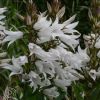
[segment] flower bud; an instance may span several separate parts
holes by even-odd
[[[28,14],[27,13],[26,19],[26,23],[27,25],[31,25],[32,23],[31,16]]]

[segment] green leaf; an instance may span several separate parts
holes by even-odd
[[[73,84],[73,92],[75,96],[76,100],[84,100],[84,89],[82,84],[79,83],[75,84],[77,83]]]

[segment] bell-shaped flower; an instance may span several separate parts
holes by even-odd
[[[80,60],[82,60],[83,63],[89,62],[90,60],[90,58],[87,53],[87,48],[83,50],[79,47],[81,46],[78,47],[78,52],[76,54],[77,58],[78,56]]]
[[[37,45],[33,43],[29,43],[28,47],[30,52],[30,55],[34,54],[40,59],[44,61],[52,60],[50,54],[42,49],[42,48]]]
[[[63,42],[74,50],[79,43],[79,40],[77,40],[79,37],[79,35],[60,35],[59,37],[62,42]]]
[[[10,76],[21,74],[23,73],[23,69],[19,62],[17,61],[19,60],[13,57],[12,60],[12,65],[7,63],[4,63],[0,65],[0,67],[1,65],[3,69],[4,68],[10,70],[11,72],[9,76],[12,77]]]
[[[62,59],[63,61],[65,54],[66,56],[67,51],[62,47],[59,46],[54,49],[50,49],[49,52],[52,57],[52,59],[61,61]]]
[[[33,88],[33,92],[35,92],[38,87],[38,85],[39,85],[43,84],[41,83],[41,79],[38,74],[32,71],[30,71],[29,75],[28,73],[29,78],[30,86],[31,87]]]
[[[21,31],[17,31],[13,32],[15,31],[10,31],[4,30],[5,37],[2,41],[1,43],[4,43],[9,41],[8,46],[18,39],[19,39],[23,37],[23,33]]]
[[[39,73],[43,73],[43,74],[46,80],[47,76],[48,73],[49,77],[49,78],[53,78],[55,73],[55,69],[54,71],[55,67],[52,62],[46,62],[40,61],[36,61],[36,63],[35,63],[37,68],[39,72]]]
[[[70,55],[66,55],[65,58],[65,64],[68,60],[69,65],[73,68],[76,69],[81,70],[81,67],[87,66],[86,65],[88,61],[89,63],[90,59],[87,53],[87,49],[83,50],[79,47],[78,48],[78,52],[77,52],[74,54]]]
[[[18,61],[20,65],[25,65],[25,63],[28,63],[28,59],[27,56],[21,56],[15,59],[19,60]]]

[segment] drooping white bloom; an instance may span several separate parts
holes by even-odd
[[[55,73],[55,69],[54,71],[55,67],[52,62],[48,62],[38,61],[34,64],[36,64],[37,68],[40,73],[44,73],[43,74],[46,80],[47,76],[46,74],[50,75],[49,78],[53,78]]]
[[[15,31],[10,31],[4,30],[5,37],[2,41],[2,43],[8,42],[9,40],[8,46],[18,39],[22,38],[23,37],[23,33],[21,31],[17,31],[13,32]]]
[[[37,57],[42,60],[47,61],[51,59],[51,57],[49,53],[45,51],[40,47],[37,45],[33,43],[29,43],[28,47],[30,52],[30,55],[35,54],[36,54]]]
[[[2,14],[7,11],[7,10],[6,6],[5,8],[0,8],[0,14]]]
[[[14,31],[16,32],[12,31],[9,31],[5,29],[3,21],[1,21],[4,17],[5,19],[5,17],[6,16],[2,15],[6,10],[6,8],[0,8],[0,44],[1,43],[9,42],[8,46],[12,43],[18,39],[22,38],[23,37],[23,33],[19,31]]]
[[[1,65],[3,69],[4,68],[10,70],[11,72],[9,76],[12,77],[10,76],[21,74],[23,73],[23,69],[19,62],[17,61],[19,60],[13,57],[12,60],[12,65],[7,63],[4,63],[0,65],[0,67]]]
[[[28,59],[27,56],[21,56],[18,58],[17,59],[20,65],[25,65],[25,63],[28,63]]]
[[[79,41],[75,39],[78,39],[79,38],[79,34],[78,36],[72,35],[62,35],[58,37],[60,38],[60,40],[69,46],[74,50],[75,48],[79,43]]]
[[[54,49],[50,49],[49,52],[52,57],[52,59],[59,60],[59,61],[63,61],[65,56],[68,52],[67,50],[62,47],[59,46]]]
[[[30,87],[34,88],[33,89],[33,93],[38,87],[38,85],[41,85],[41,80],[38,74],[32,71],[31,70],[28,76],[29,76]]]
[[[87,48],[83,50],[79,47],[81,46],[78,47],[78,52],[76,54],[77,58],[78,56],[80,60],[82,60],[83,63],[89,62],[90,58],[87,53]]]

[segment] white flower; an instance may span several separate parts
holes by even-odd
[[[38,74],[32,71],[31,70],[28,76],[29,76],[30,87],[33,87],[33,92],[35,92],[38,87],[38,85],[39,85],[43,84],[41,82],[41,80]]]
[[[36,30],[44,29],[49,27],[50,26],[52,22],[50,18],[50,20],[47,20],[47,16],[45,17],[44,17],[46,12],[43,13],[42,12],[39,16],[38,14],[38,19],[36,23],[34,24],[33,28]]]
[[[6,35],[4,39],[3,38],[2,43],[8,42],[9,40],[8,46],[18,39],[22,38],[23,37],[23,33],[21,31],[17,31],[13,32],[15,31],[10,31],[4,30],[5,35]]]
[[[26,64],[24,63],[28,63],[28,59],[27,56],[21,56],[18,58],[17,59],[19,63],[19,64],[24,65]]]
[[[53,88],[50,88],[43,90],[43,93],[49,97],[51,98],[55,98],[59,96],[59,92],[58,94],[57,89],[56,87],[51,87]]]
[[[78,58],[80,58],[78,59],[82,61],[82,64],[85,64],[90,61],[90,58],[87,53],[87,48],[83,50],[80,48],[80,45],[78,48],[78,52],[74,55]]]
[[[80,33],[78,31],[74,29],[78,24],[78,22],[71,23],[75,20],[76,15],[73,15],[72,17],[67,20],[68,21],[63,22],[64,26],[63,31],[64,33],[68,33],[73,34],[75,32],[76,33]]]
[[[65,74],[65,78],[67,79],[71,79],[69,80],[73,81],[81,79],[85,79],[83,78],[85,77],[80,74],[75,70],[71,68],[70,69],[70,65],[69,67],[65,67],[64,69],[66,73]]]
[[[7,11],[7,10],[6,6],[5,8],[0,8],[0,14],[1,14]]]
[[[54,49],[50,49],[49,52],[52,58],[52,59],[56,60],[63,61],[64,58],[67,53],[67,50],[62,47],[59,46]]]
[[[42,72],[46,80],[47,76],[46,74],[51,75],[49,76],[50,78],[54,77],[55,72],[54,68],[55,70],[55,67],[52,62],[46,62],[40,61],[36,61],[36,63],[35,63],[37,68],[41,74]]]
[[[40,59],[46,61],[50,60],[51,58],[50,54],[42,49],[42,48],[37,45],[33,43],[29,43],[28,47],[30,52],[30,55],[34,54]]]
[[[10,76],[9,74],[10,77],[14,75],[21,74],[23,73],[23,69],[16,58],[13,57],[12,60],[12,65],[7,63],[4,63],[0,65],[1,66],[3,66],[1,67],[7,69],[11,71]]]
[[[75,48],[79,43],[79,41],[75,39],[79,38],[79,35],[60,35],[59,37],[61,41],[68,45],[69,46],[74,50]]]

